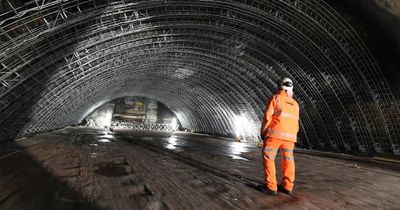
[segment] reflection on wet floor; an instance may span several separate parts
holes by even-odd
[[[178,139],[176,137],[172,136],[168,138],[168,144],[166,146],[167,149],[176,150],[174,151],[179,151],[178,143]]]
[[[111,139],[115,138],[115,137],[113,133],[103,132],[105,133],[101,133],[103,134],[99,137],[102,138],[110,138]]]
[[[128,138],[132,140],[136,139],[141,141],[145,141],[148,143],[157,145],[167,149],[179,152],[187,152],[191,150],[199,151],[212,156],[223,156],[230,157],[233,159],[244,160],[248,161],[249,160],[241,156],[241,154],[257,149],[253,144],[239,142],[224,140],[220,140],[216,141],[212,138],[204,138],[204,136],[188,135],[170,134],[170,136],[165,137],[161,136],[155,137],[146,137],[130,136],[125,134],[122,138]]]
[[[110,140],[106,139],[100,139],[96,141],[99,141],[97,142],[107,143],[112,142]]]
[[[243,144],[245,143],[237,142],[231,142],[233,143],[229,144],[229,150],[232,155],[230,155],[233,159],[237,159],[249,161],[249,160],[240,156],[243,153],[249,152],[250,150],[247,145]]]

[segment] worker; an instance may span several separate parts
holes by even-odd
[[[271,195],[277,195],[278,191],[291,195],[292,195],[295,177],[295,165],[293,153],[294,147],[297,140],[297,133],[299,129],[299,105],[293,98],[293,83],[291,79],[287,78],[284,78],[278,81],[278,92],[269,98],[264,113],[263,121],[261,129],[261,138],[263,141],[263,147],[262,154],[265,177],[264,181],[265,185],[260,186],[262,192]],[[276,178],[275,160],[278,150],[280,150],[282,157],[281,161],[282,177],[280,184],[278,186]]]

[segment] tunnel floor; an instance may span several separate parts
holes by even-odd
[[[0,209],[41,209],[176,209],[395,209],[399,209],[400,179],[399,166],[394,163],[381,165],[356,159],[325,157],[300,150],[295,153],[297,179],[293,197],[280,193],[276,196],[272,197],[259,192],[256,186],[262,183],[263,178],[260,149],[249,143],[233,142],[228,139],[184,133],[134,133],[127,131],[119,131],[115,133],[106,130],[72,127],[34,137],[21,139],[17,144],[23,148],[3,151],[0,160]]]

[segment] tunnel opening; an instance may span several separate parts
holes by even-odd
[[[100,128],[104,128],[112,130],[117,129],[128,129],[132,131],[167,131],[174,132],[172,131],[186,130],[182,126],[179,120],[172,111],[162,103],[156,100],[141,96],[125,96],[105,103],[97,107],[78,124],[82,126]]]

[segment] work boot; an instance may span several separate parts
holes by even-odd
[[[293,191],[290,191],[284,188],[282,185],[278,185],[278,191],[286,194],[291,195],[289,196],[293,195]]]
[[[264,185],[258,185],[258,189],[265,194],[270,195],[277,195],[277,191],[274,191],[270,189]]]

